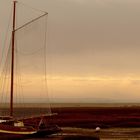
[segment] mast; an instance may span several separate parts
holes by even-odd
[[[13,23],[12,38],[12,49],[11,64],[11,84],[10,99],[10,115],[12,118],[13,114],[13,98],[14,84],[13,86],[14,82],[14,54],[15,40],[15,20],[16,16],[15,18],[16,8],[16,2],[18,1],[14,1],[13,4]]]

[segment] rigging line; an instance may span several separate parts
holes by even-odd
[[[5,64],[3,68],[2,72],[3,74],[6,66],[6,63],[8,60],[9,53],[11,44],[11,38],[10,40],[10,44],[5,58],[6,58]],[[1,75],[0,80],[2,76],[3,75]]]
[[[18,64],[19,58],[18,53],[16,53],[17,59],[16,58],[17,66],[16,64],[17,70],[17,75],[18,73],[17,77],[17,81],[19,86],[18,85],[19,90],[18,88],[19,92],[19,98],[18,100],[18,96],[17,94],[17,99],[20,105],[20,99],[21,101],[21,107],[25,107],[25,103],[24,98],[22,85],[21,82],[22,84],[21,73],[20,69],[21,71],[20,64],[19,62]],[[24,114],[23,113],[23,115],[24,115]]]
[[[20,91],[18,92],[21,92],[22,98],[22,105],[25,109],[26,105],[25,107],[25,102],[23,93],[23,89],[22,84],[19,85],[19,89]],[[19,71],[19,78],[18,79],[20,83],[22,82],[21,75]],[[25,114],[24,113],[24,115],[25,115]]]
[[[3,77],[1,85],[1,91],[2,89],[1,93],[2,91],[1,98],[1,104],[3,102],[4,90],[4,88],[5,84],[4,84],[6,80],[5,81],[6,77],[6,74],[3,70]]]
[[[14,97],[15,101],[16,104],[17,102],[17,95],[18,89],[18,85],[17,72],[17,62],[18,58],[17,57],[17,53],[15,53],[15,72],[14,70],[15,74],[15,82],[13,83],[17,82],[16,83],[14,88],[15,90],[14,94],[15,92],[14,96],[15,94],[15,99]],[[17,41],[15,37],[15,49],[17,46]]]
[[[10,49],[9,47],[8,51],[8,55],[6,57],[6,61],[2,72],[1,79],[4,79],[4,80],[7,79],[6,75],[8,67],[9,59],[9,55],[10,51],[9,53]],[[4,77],[5,77],[6,78],[4,78]],[[3,84],[3,83],[2,82],[2,84]]]
[[[33,7],[21,2],[18,2],[18,4],[20,4],[32,9],[35,11],[42,12],[42,13],[46,13],[46,11],[43,11],[39,9]]]
[[[18,102],[17,96],[18,90],[18,83],[17,72],[18,74],[17,69],[17,62],[18,58],[17,57],[17,53],[15,53],[15,83],[16,81],[15,88],[15,93],[14,91],[15,95],[14,93],[15,97],[14,100],[15,98],[15,106]],[[15,37],[15,47],[17,47],[17,41]]]
[[[7,74],[10,74],[10,69],[9,69],[9,66],[10,66],[10,55],[11,54],[9,49],[9,53],[8,54],[7,66],[6,66],[6,76]],[[8,92],[8,89],[9,89],[8,87],[10,87],[10,81],[6,79],[7,80],[7,83],[5,87],[7,88],[5,89],[5,104],[8,100],[7,100],[7,97],[9,92]],[[9,48],[10,49],[10,48]],[[8,78],[9,79],[9,78]]]
[[[16,50],[16,72],[17,76],[16,74],[17,85],[16,83],[17,91],[16,97],[17,99],[16,98],[18,104],[19,103],[20,104],[21,102],[21,106],[19,107],[24,107],[25,108],[26,107],[25,104],[23,92],[22,82],[21,73],[21,66],[19,62],[20,57],[19,59],[19,54]],[[15,48],[17,51],[17,45],[18,47],[17,42],[17,38],[15,38],[15,44],[16,48]],[[23,115],[25,115],[24,112]],[[19,97],[18,95],[19,92]]]
[[[3,70],[4,78],[2,88],[2,95],[1,102],[5,103],[4,102],[4,93],[5,89],[7,82],[6,84],[7,76],[6,78],[8,71],[8,67],[9,65],[8,64],[10,63],[9,59],[10,61],[9,57],[10,59],[9,53],[10,55],[10,47],[8,53],[6,60],[6,62],[4,68],[6,69]],[[7,90],[8,90],[8,89],[7,88]]]
[[[10,25],[10,21],[12,16],[12,7],[11,10],[10,14],[11,13],[9,16],[8,25],[6,31],[4,42],[4,44],[2,50],[2,59],[0,61],[0,65],[2,65],[2,60],[4,56],[4,50],[6,46],[7,38]]]
[[[9,86],[10,88],[10,81],[8,80],[6,85],[4,86],[6,87],[5,94],[5,102],[6,104],[8,100],[7,96],[8,98],[8,92],[9,94],[8,89]]]
[[[46,13],[42,15],[26,23],[20,27],[14,30],[15,31],[17,31],[25,27],[35,21],[47,15],[49,13]]]
[[[45,25],[44,39],[45,37],[44,46],[44,59],[45,73],[45,81],[46,93],[48,97],[48,100],[49,104],[48,102],[49,106],[49,113],[52,113],[50,101],[49,99],[48,88],[47,74],[47,67],[46,63],[47,59],[46,53],[47,51],[46,52],[47,48],[47,16],[46,18],[45,23],[46,27]]]
[[[8,63],[10,63],[9,58],[10,60],[10,56],[8,56],[12,53],[10,53],[11,49],[10,45],[11,47],[11,43],[10,43],[6,57],[6,59],[5,64],[3,68],[1,78],[2,76],[3,80],[2,82],[3,82],[1,87],[2,89],[1,88],[2,92],[2,96],[1,101],[3,100],[4,88],[4,84],[7,78],[6,75],[7,75]],[[11,42],[11,41],[10,40],[10,42]]]
[[[22,104],[24,108],[25,107],[24,103],[24,99],[22,86],[21,81],[22,83],[21,77],[20,64],[21,63],[18,63],[19,58],[18,53],[16,53],[17,59],[16,58],[17,66],[16,64],[17,70],[17,75],[18,89],[19,96],[21,92],[22,97],[21,98],[22,99],[21,104],[22,102],[21,106],[22,108]],[[20,98],[20,96],[18,100],[18,96],[17,94],[17,99],[20,104]]]

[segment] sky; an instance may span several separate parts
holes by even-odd
[[[19,1],[37,9],[48,12],[47,53],[48,86],[49,96],[54,102],[93,102],[97,103],[106,102],[140,102],[140,66],[139,62],[140,58],[140,11],[140,0],[19,0]],[[0,0],[0,28],[1,30],[0,35],[3,41],[6,30],[8,18],[11,10],[11,0]]]

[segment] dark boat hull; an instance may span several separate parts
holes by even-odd
[[[21,132],[22,128],[26,128],[27,127],[22,127],[20,128],[8,125],[6,125],[0,124],[0,139],[5,140],[14,140],[18,139],[19,140],[25,138],[41,137],[43,137],[58,133],[62,130],[56,125],[47,127],[48,128],[44,128],[36,130],[32,129],[35,131],[28,130],[22,131]]]
[[[33,136],[38,137],[43,137],[48,136],[54,134],[60,133],[62,130],[57,126],[52,126],[52,127],[41,129],[38,130],[37,133],[33,134]]]

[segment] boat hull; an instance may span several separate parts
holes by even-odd
[[[0,127],[0,139],[4,139],[2,140],[7,139],[18,139],[31,136],[35,134],[36,132],[37,134],[37,130],[33,129],[35,128],[29,127],[19,127],[8,124],[2,124],[1,122]]]
[[[0,124],[0,139],[15,139],[13,138],[18,139],[37,137],[43,137],[54,134],[58,133],[62,130],[60,128],[55,125],[56,126],[51,126],[50,128],[50,126],[46,128],[38,129],[39,130],[32,128],[34,127],[17,127],[5,124]]]
[[[32,136],[39,137],[43,137],[48,136],[54,134],[60,133],[62,131],[58,126],[54,126],[52,127],[43,129],[39,129],[36,134],[35,132]],[[31,135],[30,134],[30,136],[31,136]]]

